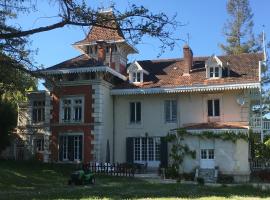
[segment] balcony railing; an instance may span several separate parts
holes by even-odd
[[[270,131],[270,121],[263,119],[260,118],[262,117],[253,117],[251,118],[250,119],[250,127],[255,130],[257,129],[257,130],[262,128],[263,131]]]

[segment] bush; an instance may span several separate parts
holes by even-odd
[[[270,182],[270,170],[268,169],[264,169],[266,170],[261,170],[252,172],[251,174],[251,178],[254,179],[259,179],[259,181],[268,182]]]
[[[217,180],[218,183],[225,184],[230,184],[234,182],[234,179],[232,175],[219,174]]]
[[[183,173],[182,176],[184,180],[189,181],[193,181],[195,176],[195,173],[193,172],[189,173]]]
[[[197,183],[200,185],[204,185],[205,183],[204,178],[200,177],[197,178]]]
[[[179,179],[180,176],[179,175],[176,169],[175,168],[170,166],[171,167],[169,167],[165,169],[165,176],[166,178]]]

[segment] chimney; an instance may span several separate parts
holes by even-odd
[[[193,62],[193,53],[190,47],[186,44],[185,46],[184,44],[183,51],[184,61],[183,72],[183,76],[189,76],[190,74],[189,75]]]
[[[99,63],[104,64],[106,57],[105,42],[97,42],[97,58]]]

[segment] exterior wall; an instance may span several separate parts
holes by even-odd
[[[93,131],[94,139],[93,143],[94,147],[94,156],[93,160],[96,161],[101,162],[105,162],[106,160],[107,144],[107,140],[109,141],[110,149],[109,147],[110,153],[110,161],[112,161],[113,141],[113,98],[110,94],[110,89],[111,85],[108,83],[102,80],[97,82],[93,85],[94,95],[93,93],[92,97],[94,101],[93,103],[94,129]]]
[[[201,123],[208,123],[207,108],[207,99],[216,98],[220,98],[220,122],[248,122],[248,113],[242,112],[243,108],[237,103],[236,99],[244,91],[227,91],[229,92],[217,93],[202,93],[170,94],[144,95],[116,96],[115,99],[115,156],[115,162],[126,162],[126,137],[144,137],[145,135],[152,136],[166,136],[169,130],[181,127],[186,124]],[[238,173],[249,173],[248,162],[248,144],[245,142],[237,142],[236,144],[222,141],[215,141],[215,146],[217,159],[217,163],[221,170],[227,173],[237,172]],[[165,123],[164,116],[164,100],[168,99],[177,99],[177,123]],[[139,125],[133,125],[129,124],[129,101],[140,101],[142,108],[142,123]],[[199,160],[200,150],[200,141],[194,137],[187,140],[191,147],[192,148],[197,150],[197,157]],[[199,166],[199,161],[195,159],[185,162],[184,166],[184,170],[187,171],[191,170]],[[225,159],[228,161],[223,164]]]
[[[223,174],[239,175],[245,176],[249,175],[250,171],[248,159],[249,146],[247,142],[243,140],[239,140],[235,142],[229,141],[223,141],[219,139],[215,139],[211,142],[213,142],[213,148],[215,153],[215,158],[214,160],[215,164]],[[185,157],[183,164],[183,169],[182,167],[183,172],[190,172],[199,167],[200,165],[200,149],[207,148],[212,148],[212,147],[206,147],[209,140],[199,138],[191,136],[192,137],[185,137],[185,143],[188,145],[190,149],[196,151],[196,157],[197,158],[193,159],[189,156]]]
[[[52,132],[51,141],[52,158],[54,161],[58,161],[58,142],[59,134],[66,133],[83,133],[83,142],[84,146],[83,153],[83,162],[87,162],[91,161],[93,156],[92,151],[93,146],[92,145],[93,135],[90,133],[93,128],[93,122],[94,120],[92,114],[92,87],[89,85],[82,85],[78,86],[64,86],[52,92],[52,109],[51,130]],[[84,122],[78,124],[72,123],[74,124],[59,123],[60,101],[61,97],[70,96],[68,95],[80,96],[84,96]]]

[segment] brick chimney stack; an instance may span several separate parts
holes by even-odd
[[[106,57],[105,42],[97,42],[97,56],[98,62],[101,62],[99,63],[104,64]]]
[[[186,44],[185,46],[184,44],[183,51],[184,61],[183,72],[183,76],[187,76],[191,75],[189,74],[193,64],[193,53],[190,47]]]

